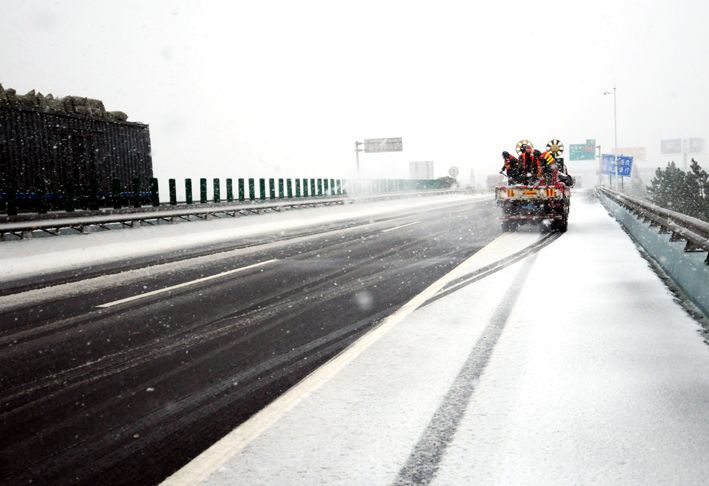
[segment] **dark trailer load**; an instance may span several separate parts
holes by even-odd
[[[115,178],[122,194],[129,199],[134,179],[139,179],[140,191],[149,191],[149,180],[153,176],[149,127],[145,124],[127,121],[127,114],[120,112],[107,112],[100,100],[71,96],[56,98],[31,91],[25,95],[17,95],[13,89],[4,90],[0,84],[0,210],[4,210],[10,197],[15,197],[20,211],[35,211],[42,200],[51,210],[69,207],[87,208],[110,200]]]

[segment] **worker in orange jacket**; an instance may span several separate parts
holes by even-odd
[[[541,177],[541,168],[538,156],[535,155],[531,146],[522,146],[522,152],[519,159],[521,171],[521,178],[527,185],[531,185]]]
[[[506,151],[502,151],[502,155],[504,162],[501,171],[502,173],[504,171],[508,178],[508,184],[517,184],[519,180],[519,160]]]

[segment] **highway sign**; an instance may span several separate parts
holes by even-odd
[[[673,139],[661,140],[661,154],[673,154],[702,153],[704,152],[705,140],[702,138],[689,138],[681,139]]]
[[[616,175],[626,177],[630,177],[632,172],[632,168],[634,157],[630,156],[620,155],[616,158],[613,154],[602,154],[601,174]]]
[[[689,138],[688,143],[688,148],[687,153],[704,153],[705,141],[703,138]]]
[[[626,177],[630,177],[632,171],[632,167],[634,158],[631,156],[618,155],[617,160],[617,165],[616,163],[617,171],[617,175]]]
[[[667,140],[661,140],[661,154],[677,154],[682,153],[682,139],[669,139]]]
[[[596,145],[595,144],[595,139],[587,139],[585,144],[571,144],[569,147],[569,160],[594,160],[595,158]]]
[[[458,167],[454,166],[451,166],[448,171],[449,176],[455,178],[459,174],[459,170]]]
[[[612,154],[602,154],[602,163],[601,172],[602,174],[615,175],[616,173],[615,160],[615,156]]]
[[[403,146],[402,137],[396,138],[388,138],[366,139],[364,141],[364,153],[389,152],[403,151]]]

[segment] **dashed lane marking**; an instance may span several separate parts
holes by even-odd
[[[96,306],[99,308],[107,308],[144,298],[181,288],[211,280],[262,266],[279,261],[276,259],[269,260],[231,270],[223,272],[213,275],[156,290],[118,300]]]
[[[417,222],[413,222],[401,225],[391,228],[386,229],[381,231],[381,233],[385,233],[399,229],[420,223],[420,221],[415,221]]]

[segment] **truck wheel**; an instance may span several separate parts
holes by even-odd
[[[567,230],[568,224],[568,220],[569,219],[565,218],[564,219],[558,222],[557,225],[557,230],[561,233],[565,233]]]
[[[502,230],[502,232],[515,232],[517,229],[517,223],[512,221],[503,221],[501,226]]]

